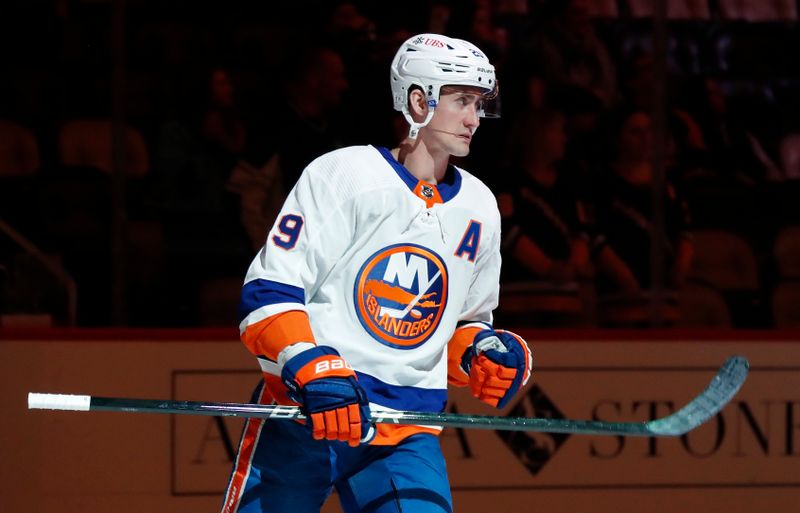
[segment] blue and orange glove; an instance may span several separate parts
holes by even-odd
[[[470,376],[469,383],[472,394],[483,402],[502,409],[510,400],[527,382],[530,377],[533,363],[531,352],[526,342],[520,336],[508,331],[487,329],[477,333],[471,346],[466,349],[461,359],[461,367]]]
[[[301,411],[311,420],[306,422],[311,428],[314,439],[339,440],[355,447],[370,440],[376,432],[370,422],[371,416],[366,393],[357,381],[355,373],[334,348],[314,346],[292,357],[284,364],[281,374],[282,380],[289,390],[289,397],[300,404]]]

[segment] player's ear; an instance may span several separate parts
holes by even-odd
[[[428,112],[428,105],[423,91],[418,88],[413,88],[409,93],[408,99],[409,107],[409,112],[416,121],[420,121],[424,120]]]

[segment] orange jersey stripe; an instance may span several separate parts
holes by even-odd
[[[377,432],[375,437],[370,443],[370,445],[396,445],[406,438],[415,434],[422,433],[429,433],[437,436],[441,433],[440,429],[426,427],[422,426],[411,425],[377,424],[376,427]]]
[[[230,480],[223,504],[222,513],[232,513],[237,511],[242,496],[244,492],[244,486],[249,476],[253,456],[260,436],[264,421],[263,419],[251,418],[247,420],[240,444],[234,470]],[[266,388],[263,388],[258,402],[263,403]]]
[[[298,406],[298,404],[290,399],[288,395],[288,391],[286,387],[283,383],[280,377],[272,374],[262,373],[265,383],[265,387],[268,391],[268,395],[264,397],[266,402],[261,403],[263,404],[269,404],[273,400],[278,404],[285,405]]]
[[[273,315],[246,327],[245,331],[241,335],[241,339],[250,352],[256,355],[263,355],[277,362],[278,355],[286,346],[299,342],[309,342],[314,343],[315,341],[306,311],[293,310]]]

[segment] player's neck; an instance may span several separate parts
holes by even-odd
[[[399,146],[391,151],[396,160],[400,163],[415,177],[419,180],[434,184],[437,184],[444,179],[449,163],[450,154],[430,151],[422,140],[418,139],[414,140],[409,139],[405,139]]]

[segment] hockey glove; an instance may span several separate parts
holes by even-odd
[[[473,396],[488,404],[502,409],[521,387],[525,385],[530,377],[533,362],[531,352],[526,342],[520,336],[508,331],[487,329],[477,333],[471,346],[469,346],[462,357],[461,367],[470,376],[469,385]]]
[[[357,381],[355,373],[334,348],[315,346],[290,358],[283,367],[281,375],[282,380],[289,390],[289,397],[300,404],[301,411],[308,417],[307,423],[311,428],[314,439],[339,440],[355,447],[361,443],[368,442],[374,435],[374,427],[370,424],[371,415],[366,393]]]

